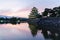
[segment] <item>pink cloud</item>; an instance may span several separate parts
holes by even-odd
[[[28,15],[30,11],[30,9],[26,8],[24,9],[19,9],[19,10],[15,12],[8,10],[2,10],[0,11],[0,15],[10,16],[14,16],[23,17],[28,17]]]
[[[10,16],[14,16],[23,17],[27,17],[27,19],[30,12],[31,12],[31,8],[29,7],[22,9],[17,10],[19,11],[14,12],[10,10],[2,10],[0,11],[0,15]],[[38,8],[40,14],[40,11],[44,10],[42,8]]]

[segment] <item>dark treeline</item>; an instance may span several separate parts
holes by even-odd
[[[38,9],[35,7],[33,7],[31,12],[29,16],[29,18],[39,18],[50,17],[60,17],[60,5],[59,7],[55,7],[51,9],[52,8],[45,8],[43,12],[42,13],[38,13]]]
[[[7,18],[1,17],[0,20],[0,24],[7,23],[12,23],[13,24],[20,23],[20,18],[14,17],[9,18],[5,17]]]
[[[23,22],[27,20],[27,18],[26,18],[14,17],[9,18],[5,17],[7,18],[1,17],[0,18],[0,24],[9,23],[14,24],[18,24],[16,23],[20,24],[20,22]]]
[[[45,8],[44,12],[42,12],[42,16],[53,17],[60,17],[60,6],[58,7],[54,7],[53,9]]]

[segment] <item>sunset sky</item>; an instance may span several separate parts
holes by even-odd
[[[28,18],[28,16],[32,8],[33,7],[37,7],[39,11],[40,12],[41,12],[46,8],[51,8],[55,7],[60,6],[60,0],[0,0],[0,15],[11,16],[26,17]]]

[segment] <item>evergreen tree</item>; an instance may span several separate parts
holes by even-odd
[[[29,16],[29,18],[38,18],[42,16],[40,14],[39,16],[38,9],[35,7],[33,7],[31,12]]]

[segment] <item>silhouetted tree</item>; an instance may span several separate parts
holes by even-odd
[[[11,19],[10,17],[10,23],[15,24],[16,24],[18,20],[17,19],[16,17],[12,17]]]
[[[42,11],[42,16],[48,16],[48,11],[49,9],[47,7],[44,11],[43,13]]]
[[[60,6],[58,7],[54,7],[53,10],[55,11],[56,17],[60,17]]]
[[[42,12],[42,16],[52,17],[60,17],[60,6],[58,7],[54,7],[53,9],[45,8],[44,12]],[[48,16],[48,15],[49,15],[50,16]]]
[[[31,12],[29,16],[29,18],[40,18],[42,16],[38,13],[38,9],[35,7],[33,7]]]

